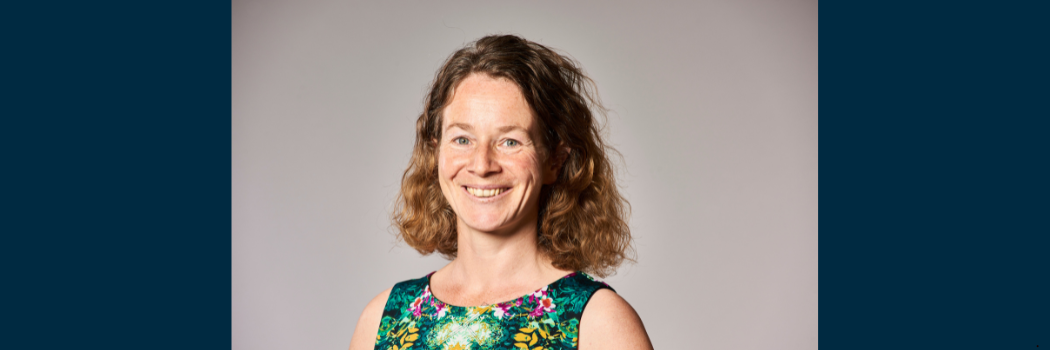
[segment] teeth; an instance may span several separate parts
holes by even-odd
[[[487,197],[491,197],[502,193],[505,189],[478,189],[467,187],[467,192],[475,196],[484,198]]]

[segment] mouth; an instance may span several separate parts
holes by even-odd
[[[481,187],[476,187],[462,186],[465,190],[468,193],[472,196],[481,199],[490,199],[499,197],[504,194],[508,192],[512,188],[508,187],[497,187],[487,186],[483,188]]]

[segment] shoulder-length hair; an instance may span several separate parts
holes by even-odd
[[[398,237],[424,255],[437,251],[451,260],[457,255],[457,217],[442,193],[438,180],[437,147],[433,140],[441,140],[442,113],[452,97],[453,89],[470,74],[485,74],[491,77],[508,79],[519,86],[543,133],[541,152],[545,158],[556,155],[563,160],[556,182],[541,189],[537,244],[553,261],[553,266],[568,270],[580,270],[604,277],[613,272],[633,252],[628,224],[629,205],[618,190],[609,156],[616,152],[603,141],[594,113],[604,116],[605,110],[598,98],[594,82],[585,75],[577,62],[542,45],[511,35],[483,37],[452,54],[437,73],[425,101],[424,110],[417,120],[415,145],[408,169],[404,172],[392,219],[398,230]]]

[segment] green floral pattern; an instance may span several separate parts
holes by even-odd
[[[458,350],[522,349],[526,350],[561,349],[576,349],[579,341],[578,331],[583,309],[594,292],[603,288],[613,289],[608,285],[582,272],[572,273],[532,293],[510,301],[486,306],[462,307],[445,304],[430,294],[429,279],[433,272],[425,277],[398,283],[393,288],[386,304],[377,336],[375,350],[431,349]]]

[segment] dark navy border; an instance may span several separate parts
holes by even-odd
[[[924,2],[822,2],[820,24],[820,346],[827,349],[1033,349],[1050,347],[1050,212],[1048,184],[1050,180],[1050,92],[1048,86],[1049,10],[1045,2]]]
[[[188,2],[69,2],[8,2],[0,7],[3,64],[0,129],[4,173],[2,242],[5,348],[224,349],[230,347],[230,211],[230,101],[231,3],[210,1]]]

